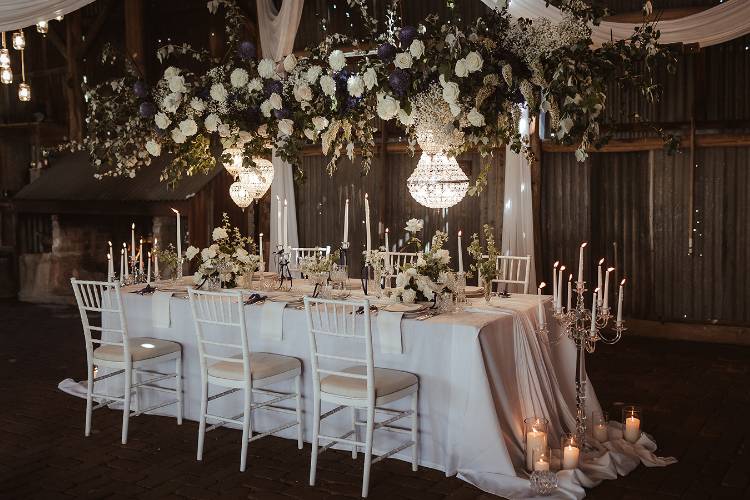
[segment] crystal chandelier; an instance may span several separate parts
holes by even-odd
[[[460,202],[465,196],[469,186],[469,179],[461,169],[453,156],[450,156],[445,152],[460,146],[463,141],[463,133],[453,126],[454,117],[449,106],[442,97],[442,92],[438,84],[433,84],[428,90],[416,96],[412,103],[417,141],[423,152],[416,168],[407,180],[407,186],[411,195],[418,203],[429,208],[448,208]]]
[[[241,170],[243,170],[243,161],[242,152],[237,148],[229,148],[224,150],[224,155],[228,155],[230,156],[229,160],[225,160],[223,164],[228,173],[235,179],[237,178]]]
[[[469,186],[469,180],[465,173],[461,170],[455,158],[449,157],[443,153],[438,153],[433,155],[423,152],[416,168],[407,180],[407,186],[411,195],[418,203],[429,208],[448,208],[460,202],[465,196]]]
[[[273,165],[269,160],[262,158],[253,158],[254,167],[244,168],[239,172],[239,181],[253,194],[254,198],[259,199],[263,197],[271,186],[274,176],[274,170]]]
[[[229,192],[230,196],[236,205],[243,209],[250,205],[254,199],[253,193],[251,193],[249,189],[239,181],[236,181],[230,185]]]

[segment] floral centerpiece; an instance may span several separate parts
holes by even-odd
[[[392,292],[392,297],[396,299],[400,298],[404,303],[412,303],[416,301],[425,301],[432,300],[434,294],[446,291],[452,292],[456,282],[448,275],[452,272],[449,266],[451,256],[448,250],[443,248],[448,236],[445,232],[437,231],[432,239],[429,250],[419,255],[415,264],[405,264],[396,276],[396,286]]]
[[[238,228],[232,227],[226,212],[223,216],[222,226],[215,228],[212,233],[213,243],[208,247],[201,250],[193,246],[188,247],[186,254],[186,259],[191,260],[200,255],[201,260],[198,269],[194,275],[194,282],[201,286],[207,282],[217,282],[223,288],[233,288],[238,286],[239,278],[258,270],[260,258],[256,253],[256,246],[252,238],[242,236]]]
[[[494,234],[490,225],[486,224],[482,227],[486,243],[486,250],[482,248],[479,236],[475,233],[472,235],[471,242],[467,250],[469,254],[474,260],[470,267],[470,269],[478,274],[478,278],[481,282],[480,285],[484,287],[485,297],[488,301],[492,291],[492,280],[498,278],[497,257],[501,254],[496,246]]]
[[[303,276],[311,277],[318,275],[328,275],[334,268],[339,259],[339,251],[337,250],[328,255],[318,254],[306,257],[301,260],[299,264],[299,270]]]

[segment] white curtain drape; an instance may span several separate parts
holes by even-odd
[[[10,31],[34,25],[40,21],[48,21],[58,16],[65,15],[74,11],[94,1],[95,0],[0,0],[0,31]]]
[[[275,8],[273,0],[257,0],[257,7],[261,45],[263,57],[279,61],[292,51],[304,4],[304,0],[284,0],[279,11]],[[271,203],[270,246],[272,253],[284,239],[279,233],[276,218],[279,210],[283,213],[283,203],[286,198],[288,205],[288,244],[292,247],[299,247],[292,167],[274,154],[272,160],[274,167],[274,177],[271,188]]]
[[[513,152],[510,147],[506,147],[504,189],[504,204],[502,234],[502,250],[503,254],[519,256],[531,256],[529,280],[531,294],[536,286],[534,262],[533,203],[532,198],[530,166],[524,155]],[[528,137],[529,130],[528,111],[524,106],[519,125],[519,131],[523,136]]]
[[[702,46],[716,45],[750,33],[750,0],[727,0],[722,3],[699,13],[672,20],[659,21],[657,26],[661,33],[660,42],[666,44],[673,43],[698,44]],[[547,18],[554,22],[559,21],[562,16],[560,10],[553,6],[545,7],[545,0],[510,0],[509,11],[514,17],[537,18]],[[597,27],[593,27],[592,39],[597,46],[611,39],[623,39],[629,37],[637,25],[632,23],[603,22]],[[481,0],[492,8],[505,4],[505,0]]]

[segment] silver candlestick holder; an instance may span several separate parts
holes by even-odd
[[[575,308],[566,311],[561,306],[555,310],[553,316],[560,326],[562,331],[560,336],[565,335],[573,341],[576,347],[576,373],[575,378],[576,400],[576,439],[585,448],[590,448],[586,442],[586,408],[587,376],[585,366],[585,357],[587,353],[594,353],[598,341],[609,345],[618,343],[626,329],[623,321],[617,321],[611,324],[613,316],[609,307],[596,308],[595,314],[585,306],[584,295],[586,290],[584,281],[577,281],[575,291],[577,296]],[[549,332],[545,324],[543,335],[548,336]],[[593,296],[592,301],[597,301],[597,295]]]

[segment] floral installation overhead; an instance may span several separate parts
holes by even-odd
[[[86,90],[88,105],[88,135],[80,146],[89,152],[97,168],[97,176],[132,176],[158,156],[169,154],[172,160],[165,163],[161,179],[172,184],[189,175],[206,172],[216,165],[213,149],[240,150],[249,168],[253,168],[252,158],[268,157],[273,147],[281,158],[298,166],[301,147],[319,143],[329,159],[328,172],[333,172],[342,156],[360,160],[363,172],[369,171],[376,148],[375,138],[380,119],[402,126],[413,150],[419,142],[420,130],[440,130],[441,149],[451,156],[475,149],[485,156],[504,144],[528,153],[518,130],[521,104],[528,107],[530,116],[546,111],[555,141],[577,147],[575,156],[583,162],[588,148],[602,145],[608,139],[601,127],[608,83],[637,88],[650,101],[659,94],[651,75],[656,64],[674,62],[670,52],[658,44],[659,32],[651,22],[637,27],[630,38],[592,47],[590,23],[598,23],[603,13],[580,0],[562,0],[563,20],[557,24],[545,19],[514,18],[503,7],[468,24],[431,15],[415,26],[399,24],[395,1],[383,24],[369,15],[366,0],[349,0],[349,5],[362,16],[367,41],[325,31],[322,43],[308,49],[304,58],[289,55],[281,61],[256,58],[256,46],[243,38],[244,15],[233,0],[212,0],[207,3],[210,12],[222,11],[226,19],[226,54],[218,61],[205,51],[186,45],[166,45],[156,53],[161,61],[190,58],[190,67],[201,66],[203,71],[192,71],[172,63],[153,86],[142,80],[131,61],[124,61],[127,75]],[[473,190],[482,189],[484,171]]]
[[[199,267],[194,276],[194,282],[201,286],[207,281],[216,280],[221,288],[233,288],[239,285],[238,279],[258,270],[260,258],[256,253],[256,246],[252,238],[242,236],[238,228],[232,227],[227,214],[224,213],[221,227],[214,228],[212,235],[213,243],[208,247],[200,250],[193,246],[188,246],[185,256],[189,261],[200,255]]]
[[[434,294],[447,291],[454,292],[456,283],[449,265],[451,257],[449,251],[443,247],[447,239],[447,234],[437,230],[431,241],[430,249],[419,255],[414,264],[405,264],[396,276],[396,286],[392,290],[391,299],[400,300],[406,303],[432,300]]]

